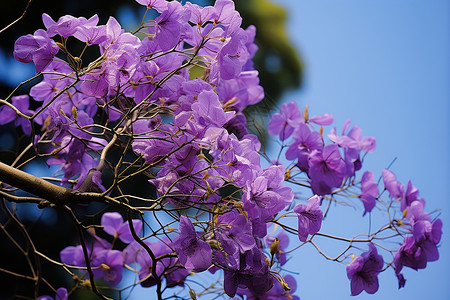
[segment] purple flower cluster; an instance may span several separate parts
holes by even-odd
[[[223,270],[223,289],[229,297],[240,296],[249,299],[295,299],[296,284],[293,277],[281,275],[286,264],[289,240],[286,232],[297,233],[300,242],[307,243],[320,234],[324,214],[320,206],[324,200],[331,200],[343,190],[362,201],[365,215],[376,207],[380,194],[373,172],[367,170],[358,182],[355,175],[362,167],[364,154],[375,151],[375,138],[362,136],[362,130],[346,121],[340,136],[333,128],[328,135],[330,142],[324,142],[323,127],[334,123],[330,114],[310,117],[306,108],[303,114],[294,102],[282,104],[280,112],[273,115],[268,124],[268,134],[279,136],[290,167],[286,168],[278,162],[265,168],[261,164],[261,145],[256,136],[248,132],[243,111],[247,106],[258,103],[265,95],[251,61],[256,51],[254,27],[241,28],[242,20],[232,0],[216,0],[214,6],[203,7],[193,4],[162,0],[135,0],[158,15],[153,21],[143,21],[139,29],[144,39],[125,31],[113,16],[103,26],[96,15],[88,19],[66,15],[56,21],[46,14],[42,17],[45,28],[19,38],[14,46],[14,57],[23,63],[33,62],[42,80],[31,88],[29,95],[12,96],[9,105],[0,106],[0,125],[13,122],[27,135],[37,134],[31,138],[38,155],[46,158],[47,165],[59,165],[58,175],[61,183],[82,193],[91,192],[123,201],[124,195],[119,183],[135,176],[143,176],[148,189],[154,191],[156,199],[129,198],[146,203],[141,209],[164,211],[172,221],[155,231],[149,224],[150,236],[142,237],[143,223],[138,219],[127,222],[116,212],[103,213],[101,221],[106,240],[89,229],[82,245],[65,247],[60,253],[61,261],[68,266],[92,273],[94,279],[103,278],[108,285],[117,286],[122,280],[124,268],[134,270],[142,287],[159,286],[164,281],[166,287],[183,286],[187,276],[198,272]],[[419,270],[438,258],[437,245],[440,241],[442,224],[440,219],[433,220],[424,210],[425,202],[410,181],[405,191],[392,172],[383,170],[383,182],[393,204],[399,203],[403,218],[389,224],[399,235],[405,233],[404,243],[396,252],[393,264],[401,285],[405,283],[401,271],[404,266]],[[369,249],[346,267],[353,295],[376,292],[384,261],[374,244],[369,243]],[[311,195],[306,202],[293,205],[294,192],[285,181],[306,187]],[[280,219],[286,216],[297,216],[298,229],[283,225]],[[83,53],[88,49],[99,56],[91,62],[83,62]],[[77,42],[85,48],[79,56],[74,55],[69,45]],[[268,231],[272,223],[283,228],[276,236]],[[57,298],[67,297],[67,290],[58,290]],[[36,103],[36,110],[30,110],[30,96]],[[106,173],[113,177],[112,183],[105,180]]]
[[[393,266],[400,288],[404,287],[406,280],[401,272],[404,267],[409,267],[416,270],[425,268],[428,262],[438,260],[439,256],[438,247],[442,233],[442,222],[439,218],[432,220],[430,215],[424,211],[425,202],[419,195],[418,189],[409,181],[406,190],[403,184],[397,181],[395,174],[391,171],[386,169],[382,171],[382,176],[384,187],[389,193],[392,204],[399,204],[402,215],[402,219],[393,221],[392,226],[396,226],[397,232],[402,232],[403,242],[398,250],[395,251],[395,255],[393,261],[388,264]],[[378,290],[378,274],[383,270],[383,257],[377,253],[377,250],[374,244],[369,243],[369,251],[364,253],[347,265],[347,273],[348,277],[351,281],[351,294],[356,296],[364,290],[371,295]],[[374,176],[372,172],[368,171],[364,173],[361,182],[361,199],[364,203],[365,213],[373,209],[374,199],[378,197],[378,186],[374,181]]]
[[[154,261],[147,250],[140,244],[136,241],[131,242],[123,251],[124,257],[124,262],[128,265],[133,266],[138,274],[140,284],[144,287],[150,287],[156,285],[158,280],[166,279],[166,287],[183,286],[185,278],[191,273],[185,268],[183,266],[178,258],[171,255],[174,251],[174,246],[169,239],[163,239],[153,242],[145,241],[146,246],[149,248],[155,257],[160,259]],[[158,276],[156,279],[154,275]]]
[[[313,235],[320,230],[323,215],[320,206],[322,196],[332,199],[350,191],[358,196],[364,207],[364,215],[374,209],[381,194],[373,172],[365,171],[360,181],[356,181],[356,172],[362,168],[362,154],[373,152],[376,144],[374,137],[362,137],[362,130],[356,126],[350,127],[350,119],[345,123],[340,137],[334,127],[328,136],[331,143],[327,144],[323,138],[323,126],[332,124],[333,116],[327,115],[309,118],[308,108],[302,113],[294,102],[282,104],[280,112],[273,115],[268,126],[268,132],[273,135],[278,135],[286,150],[286,159],[293,161],[294,166],[287,170],[286,175],[289,182],[309,187],[315,195],[309,199],[306,204],[298,204],[293,208],[298,218],[298,236],[301,242],[308,242],[308,235]],[[382,176],[385,190],[389,193],[388,209],[400,206],[400,212],[404,217],[400,220],[392,220],[391,225],[394,230],[394,236],[402,235],[404,240],[400,248],[392,251],[395,255],[394,260],[388,264],[393,266],[401,288],[406,284],[401,271],[404,266],[418,270],[426,267],[427,262],[437,260],[439,255],[437,246],[441,237],[442,221],[438,219],[433,220],[429,214],[424,211],[425,202],[419,195],[418,189],[409,181],[407,187],[398,182],[393,172],[388,170],[382,170]],[[383,257],[377,254],[375,246],[370,243],[368,251],[348,265],[347,273],[351,283],[352,295],[356,295],[365,290],[369,293],[374,293],[378,288],[377,276],[383,265]],[[303,173],[306,178],[302,181],[294,178]],[[295,167],[299,171],[296,175],[291,176]],[[315,129],[314,125],[320,125],[319,130]],[[353,192],[356,187],[359,191]],[[305,184],[305,179],[309,184]]]
[[[99,237],[92,231],[88,231],[90,237],[86,245],[89,262],[93,272],[95,279],[102,278],[108,283],[114,286],[120,283],[122,279],[122,275],[124,263],[124,255],[122,251],[113,249],[113,244]],[[101,224],[105,232],[113,236],[115,241],[118,238],[125,243],[129,243],[134,240],[131,236],[131,232],[127,221],[123,222],[122,216],[118,213],[113,212],[102,214]],[[79,267],[86,267],[87,265],[82,245],[72,246],[67,247],[60,252],[61,261],[67,265]],[[140,234],[142,227],[142,222],[139,220],[133,220],[133,226],[136,234]]]
[[[321,196],[332,194],[347,184],[352,185],[357,171],[361,169],[362,165],[361,153],[373,152],[376,146],[375,139],[371,137],[362,137],[362,130],[354,125],[349,131],[350,119],[345,122],[341,136],[336,135],[336,128],[333,128],[328,136],[332,143],[326,144],[323,137],[323,126],[333,124],[333,116],[328,114],[317,116],[309,117],[308,108],[302,113],[294,101],[287,104],[282,104],[280,113],[275,113],[270,120],[268,126],[268,132],[273,135],[280,134],[280,141],[288,141],[286,153],[286,159],[293,161],[301,174],[305,174],[313,194]],[[360,189],[360,198],[365,208],[364,215],[372,210],[375,206],[378,195],[378,186],[371,171],[366,171],[362,177]],[[290,176],[294,167],[290,167],[288,175]],[[314,125],[320,126],[317,131]]]
[[[403,219],[399,221],[402,228],[407,230],[407,234],[404,236],[404,240],[400,248],[395,254],[394,261],[395,271],[399,279],[399,287],[404,286],[404,278],[401,272],[404,267],[409,267],[416,270],[426,268],[427,262],[439,260],[439,254],[437,246],[440,241],[442,233],[442,222],[440,218],[432,220],[430,215],[424,211],[425,204],[425,200],[420,198],[418,189],[409,180],[406,189],[403,184],[397,181],[395,174],[392,171],[384,169],[382,173],[383,182],[387,191],[389,192],[390,197],[400,203],[400,208],[403,214]]]
[[[72,156],[68,148],[72,146],[74,137],[83,141],[83,146],[73,145],[86,155],[62,166],[65,182],[78,174],[81,182],[87,175],[87,171],[99,164],[94,155],[88,154],[107,144],[103,137],[94,133],[97,124],[93,121],[96,115],[106,116],[109,122],[127,119],[130,111],[135,111],[134,105],[140,104],[137,117],[125,130],[135,129],[141,136],[132,143],[135,153],[144,157],[146,161],[166,163],[171,165],[188,164],[203,143],[202,139],[210,139],[207,129],[228,127],[242,140],[242,129],[246,124],[241,111],[248,105],[258,103],[264,96],[262,88],[259,84],[258,72],[252,69],[251,59],[257,48],[253,41],[255,33],[254,26],[245,30],[240,27],[242,20],[231,0],[220,0],[212,7],[204,8],[188,3],[183,6],[177,2],[162,1],[137,1],[150,9],[154,9],[160,14],[151,25],[143,26],[149,36],[141,40],[130,33],[125,32],[112,16],[105,25],[99,25],[97,15],[89,19],[67,15],[55,21],[46,14],[42,15],[46,30],[40,29],[33,34],[20,37],[15,44],[14,57],[21,62],[35,62],[37,73],[44,72],[43,80],[30,89],[30,97],[43,104],[34,111],[29,111],[27,96],[13,97],[12,103],[22,114],[30,116],[29,120],[17,116],[11,108],[5,106],[0,109],[0,119],[3,124],[16,120],[26,134],[31,132],[30,120],[45,129],[41,137],[34,139],[44,145],[44,140],[53,142],[41,147],[41,152],[48,153],[57,152],[58,160],[66,160]],[[99,58],[88,65],[82,63],[82,57],[73,56],[66,44],[70,38],[85,44],[85,48],[97,48]],[[152,113],[157,106],[165,107],[166,112],[170,111],[174,122],[162,124],[157,113]],[[192,80],[190,70],[193,66],[202,66],[203,76]],[[170,158],[164,157],[172,152],[176,153]],[[189,140],[191,144],[182,148]],[[61,161],[50,161],[53,165]],[[97,185],[101,184],[99,175]]]
[[[342,136],[337,136],[335,127],[328,136],[333,143],[326,145],[323,139],[323,126],[330,125],[333,123],[333,117],[328,114],[320,116],[313,116],[310,119],[306,108],[303,116],[295,101],[282,105],[281,112],[273,115],[268,125],[268,132],[273,135],[278,134],[283,142],[292,136],[292,142],[289,143],[286,153],[286,159],[296,162],[296,167],[307,175],[313,194],[322,195],[332,194],[334,188],[340,188],[346,180],[355,176],[355,172],[361,168],[361,152],[373,152],[375,149],[375,139],[370,137],[362,137],[362,132],[359,127],[354,126],[348,131],[350,121],[346,122],[342,131]],[[316,131],[313,124],[320,125],[319,131]]]
[[[43,80],[31,88],[30,96],[42,106],[30,112],[24,95],[12,99],[13,103],[28,119],[18,115],[9,107],[1,107],[0,116],[4,123],[15,120],[30,135],[30,124],[41,127],[42,133],[34,139],[38,150],[43,154],[51,154],[46,163],[59,166],[63,185],[75,181],[73,188],[83,191],[106,191],[102,178],[105,167],[101,153],[113,139],[97,132],[111,125],[110,134],[132,137],[129,142],[134,154],[152,167],[156,176],[148,180],[156,189],[157,195],[163,205],[172,205],[179,209],[194,207],[221,212],[209,226],[200,228],[188,217],[180,216],[178,235],[172,239],[145,242],[156,256],[167,255],[156,261],[131,235],[128,225],[118,213],[105,213],[100,221],[106,233],[128,245],[124,250],[113,249],[112,244],[90,232],[90,241],[86,246],[94,278],[102,278],[112,286],[121,282],[123,265],[136,265],[141,285],[151,286],[164,277],[168,286],[182,284],[189,271],[199,272],[219,267],[225,271],[225,290],[232,298],[238,289],[261,295],[272,287],[273,280],[261,240],[267,233],[266,224],[290,204],[294,196],[290,188],[283,185],[285,170],[282,166],[261,167],[259,153],[260,145],[255,135],[248,134],[243,109],[262,100],[264,94],[251,60],[257,48],[254,43],[255,27],[241,29],[242,20],[231,0],[217,0],[213,6],[204,8],[190,3],[183,5],[176,1],[138,1],[159,14],[152,22],[144,22],[141,28],[148,36],[142,40],[124,30],[112,16],[105,25],[99,25],[97,15],[91,18],[64,16],[56,21],[46,14],[42,16],[45,28],[16,40],[14,55],[20,62],[34,62],[37,73],[43,72]],[[70,266],[86,267],[83,249],[81,245],[66,247],[61,253],[61,261]],[[67,47],[70,38],[98,51],[98,59],[86,64]],[[142,226],[141,221],[134,220],[135,232],[140,233]],[[193,77],[192,68],[199,68],[201,74]],[[98,124],[99,115],[106,121]],[[168,254],[176,252],[176,258]]]

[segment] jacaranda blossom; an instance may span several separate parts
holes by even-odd
[[[378,186],[376,182],[374,181],[374,177],[373,172],[369,171],[366,171],[363,175],[361,181],[361,193],[360,198],[364,205],[365,210],[363,216],[368,212],[373,211],[371,210],[375,207],[376,201],[376,199],[378,195]]]
[[[279,134],[280,140],[283,141],[291,136],[294,130],[303,120],[302,114],[296,103],[292,101],[288,103],[283,103],[281,107],[280,113],[275,113],[270,120],[268,124],[268,133],[273,135]]]
[[[376,247],[371,243],[369,245],[369,251],[364,253],[356,258],[351,263],[347,265],[347,275],[351,282],[351,295],[355,296],[359,294],[364,290],[369,294],[373,294],[379,289],[378,275],[381,271],[383,267],[383,260],[382,256],[378,254]]]
[[[187,217],[181,215],[179,226],[179,236],[173,240],[173,245],[175,250],[182,265],[187,269],[199,272],[206,270],[212,265],[212,259],[211,248],[208,243],[198,238],[193,225]]]
[[[108,212],[103,214],[101,221],[101,225],[104,227],[104,231],[116,238],[120,238],[124,243],[129,243],[134,240],[134,239],[131,233],[128,221],[124,222],[122,217],[119,213],[115,212]],[[142,229],[142,221],[133,218],[132,223],[135,231],[138,236]]]
[[[46,295],[40,296],[35,299],[39,300],[67,300],[68,298],[68,293],[66,289],[67,288],[61,287],[56,290],[56,293],[54,298],[48,295]]]
[[[309,234],[315,234],[320,230],[323,217],[323,214],[320,208],[320,198],[317,194],[307,200],[307,204],[298,204],[294,207],[294,211],[298,217],[298,236],[300,241],[305,242]]]

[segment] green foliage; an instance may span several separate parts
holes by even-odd
[[[259,46],[259,50],[254,60],[256,69],[260,71],[261,84],[265,88],[266,96],[277,101],[286,90],[300,87],[302,78],[302,65],[298,54],[288,37],[288,33],[286,29],[286,24],[287,14],[286,10],[269,0],[236,0],[236,7],[243,17],[245,27],[252,24],[257,28],[256,42]]]

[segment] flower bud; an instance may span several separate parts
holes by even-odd
[[[285,180],[289,180],[291,177],[291,170],[289,169],[288,168],[285,172]]]
[[[207,241],[210,246],[212,249],[221,250],[221,244],[216,240],[209,240]]]
[[[291,289],[288,285],[284,280],[284,278],[281,283],[282,286],[285,291],[290,291]]]
[[[407,215],[408,211],[406,208],[403,212],[403,217],[404,219]]]
[[[236,99],[236,97],[233,97],[233,98],[227,101],[223,106],[224,111],[231,110],[230,107],[235,103]]]
[[[191,287],[189,290],[189,294],[191,298],[191,299],[195,300],[197,299],[195,289],[194,291]]]
[[[168,227],[166,230],[166,232],[170,232],[169,233],[178,230],[172,227]]]
[[[56,42],[56,44],[60,49],[64,51],[65,50],[66,50],[65,46],[61,43],[60,42]]]
[[[279,242],[280,242],[278,238],[275,238],[275,239],[272,243],[270,247],[270,252],[272,256],[279,252],[280,251],[279,246]]]
[[[214,191],[209,184],[207,180],[206,182],[206,186],[207,184],[206,191],[206,198],[209,198],[210,195],[214,194]]]
[[[91,289],[91,283],[89,279],[85,279],[87,280],[83,280],[81,283],[81,287],[82,286],[88,289]]]
[[[72,108],[72,116],[73,114],[75,121],[77,118],[77,109],[74,105]]]
[[[307,105],[306,104],[305,109],[303,113],[303,115],[305,122],[306,123],[307,123],[309,119],[309,111],[308,113],[309,106]]]

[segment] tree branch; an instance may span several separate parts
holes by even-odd
[[[142,214],[142,212],[125,203],[119,201],[100,193],[87,192],[85,193],[51,183],[40,178],[0,162],[0,181],[47,200],[56,205],[66,205],[76,203],[84,203],[99,202],[120,207],[124,209],[137,212]]]
[[[27,12],[30,5],[32,1],[33,0],[29,0],[26,7],[21,16],[2,29],[0,30],[0,34],[7,30],[18,22],[24,17]]]

